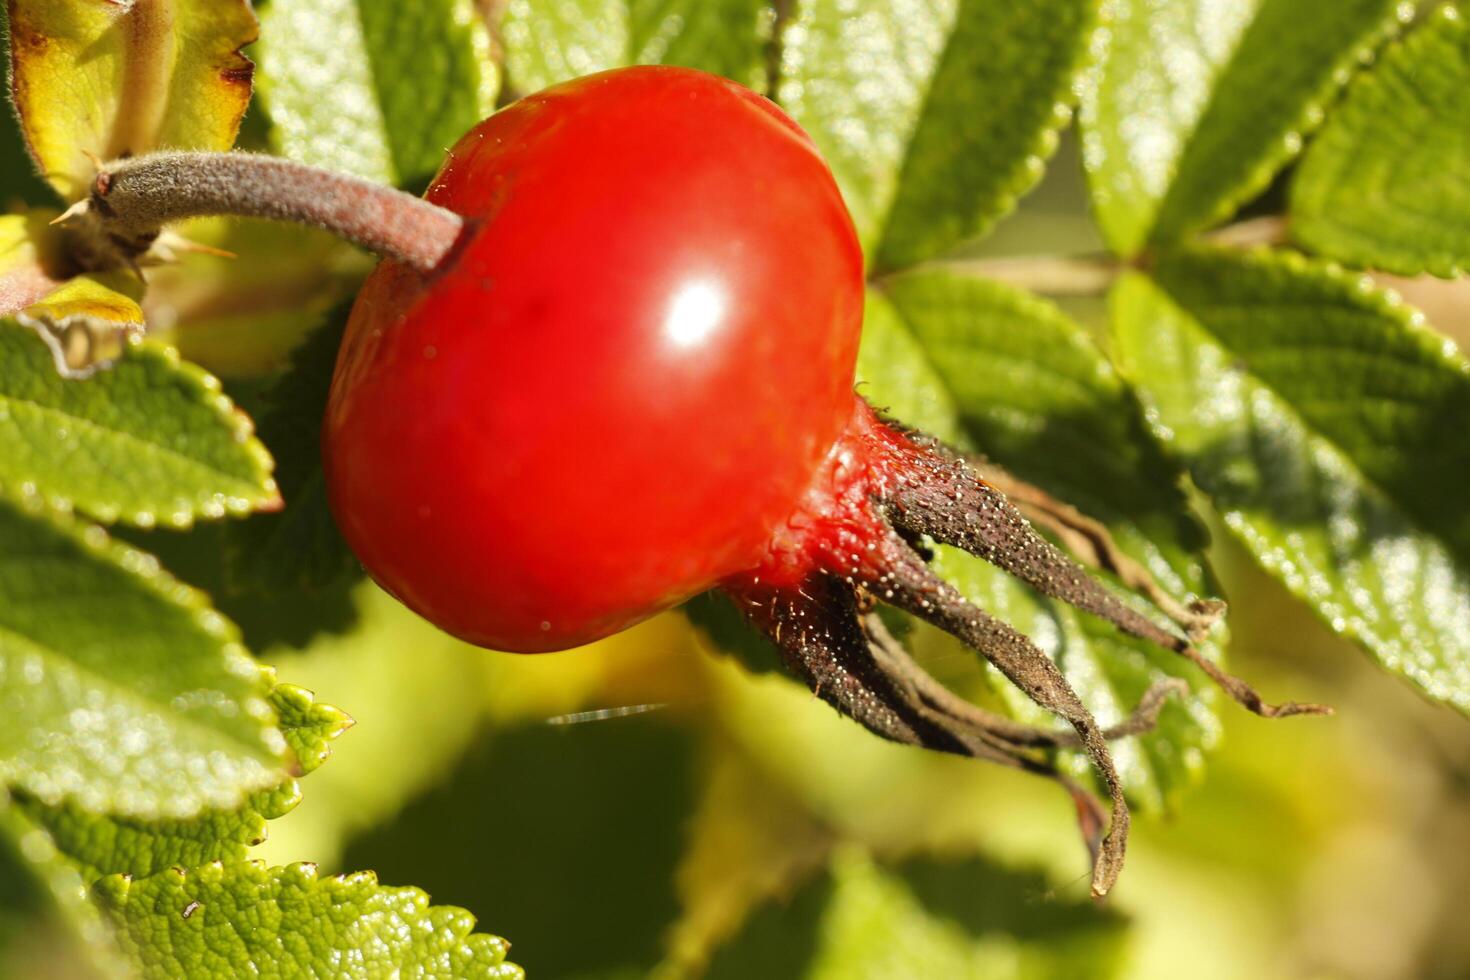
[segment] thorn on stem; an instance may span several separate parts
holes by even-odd
[[[59,215],[50,221],[49,225],[56,226],[67,224],[80,218],[91,211],[90,198],[82,198],[71,205]]]

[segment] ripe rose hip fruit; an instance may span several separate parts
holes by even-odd
[[[411,607],[451,633],[487,647],[524,652],[558,650],[604,637],[755,565],[854,413],[853,374],[862,318],[863,257],[833,178],[808,139],[772,103],[730,82],[686,70],[651,68],[592,75],[520,100],[472,130],[453,149],[425,198],[471,219],[470,229],[444,268],[426,278],[398,263],[384,262],[364,287],[349,324],[326,420],[328,480],[342,531],[375,578]]]
[[[884,420],[852,390],[864,296],[863,256],[836,184],[810,139],[771,102],[733,83],[687,69],[639,67],[588,76],[521,99],[472,130],[452,150],[425,199],[464,218],[449,254],[417,265],[386,258],[361,291],[346,331],[324,425],[324,455],[331,506],[347,539],[375,580],[441,628],[478,644],[521,653],[563,649],[608,635],[712,587],[726,592],[819,696],[885,738],[1001,762],[1058,779],[1072,792],[1095,855],[1094,892],[1106,892],[1121,866],[1128,814],[1105,740],[1144,729],[1175,682],[1150,692],[1127,723],[1102,731],[1055,665],[1024,636],[970,604],[926,565],[928,541],[961,546],[1052,595],[1188,657],[1239,700],[1264,715],[1319,710],[1311,705],[1272,706],[1198,654],[1188,641],[1124,604],[1033,530],[1002,494],[942,445]],[[1025,728],[959,699],[921,671],[872,611],[885,601],[962,638],[1076,733]],[[1093,798],[1058,773],[1045,749],[1069,744],[1087,750],[1113,799],[1110,829]],[[1207,624],[1215,610],[1158,604],[1188,630]]]

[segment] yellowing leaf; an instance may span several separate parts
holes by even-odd
[[[48,225],[49,213],[33,213],[0,216],[0,316],[8,315],[36,303],[60,284],[54,269],[54,235]]]
[[[129,273],[115,273],[67,278],[61,233],[49,224],[53,211],[34,211],[24,214],[0,216],[0,317],[14,314],[19,322],[35,331],[51,350],[58,372],[68,378],[83,378],[121,357],[129,335],[140,332],[145,320],[139,304],[142,283]]]
[[[224,150],[231,146],[250,96],[253,65],[239,50],[256,38],[257,24],[248,0],[9,0],[13,97],[31,153],[52,184],[69,200],[81,196],[95,169],[89,155],[108,160],[162,148]]]
[[[120,276],[107,275],[98,277],[84,276],[71,279],[25,311],[27,315],[47,315],[57,319],[75,316],[95,317],[121,324],[142,325],[143,315],[134,294],[139,290]]]
[[[143,313],[138,302],[139,284],[126,273],[109,273],[96,276],[80,276],[67,281],[17,315],[18,322],[34,330],[50,349],[59,373],[68,378],[84,378],[113,363],[124,353],[130,336],[139,333],[144,325]]]

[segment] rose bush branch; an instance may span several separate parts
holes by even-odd
[[[109,268],[131,264],[148,250],[165,224],[187,218],[222,215],[290,221],[320,227],[379,255],[394,258],[425,272],[436,267],[457,241],[465,225],[461,216],[404,192],[354,177],[270,156],[246,153],[163,152],[101,164],[88,194],[58,219],[76,234],[74,253],[78,261],[92,268]]]

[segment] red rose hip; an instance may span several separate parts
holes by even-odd
[[[774,527],[787,516],[853,411],[853,372],[862,316],[862,256],[833,178],[806,136],[770,102],[726,80],[679,68],[638,68],[589,76],[522,99],[475,128],[456,144],[425,198],[466,217],[468,230],[450,258],[430,276],[386,260],[366,283],[349,322],[325,427],[328,485],[342,531],[373,576],[400,599],[447,631],[479,644],[511,651],[553,651],[606,636],[754,565]]]

